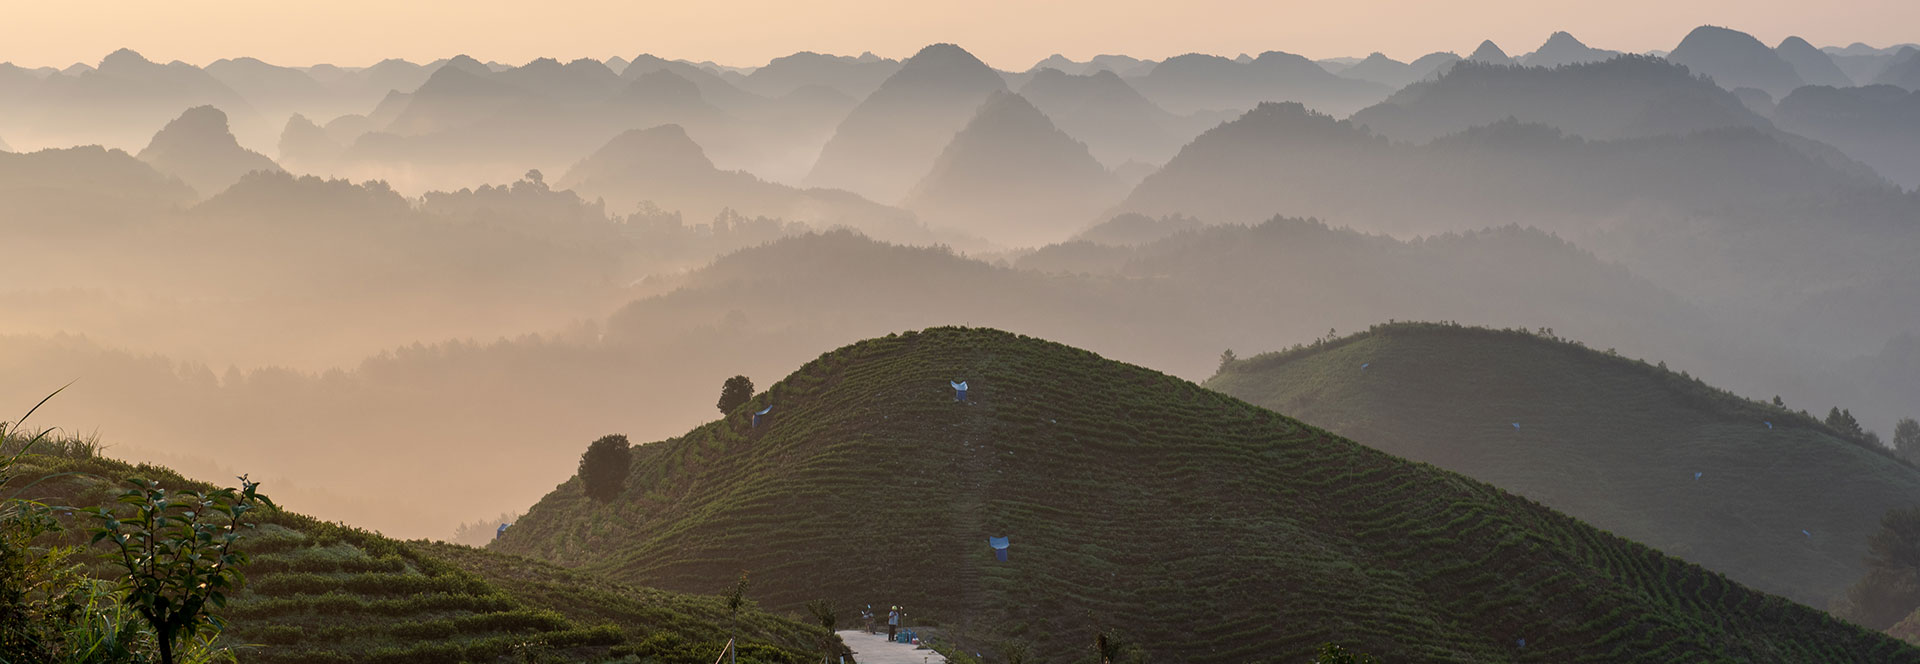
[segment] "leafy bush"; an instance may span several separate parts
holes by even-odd
[[[755,390],[752,381],[744,375],[737,375],[725,381],[717,406],[722,414],[729,414],[735,409],[751,400]]]
[[[616,434],[602,437],[592,443],[582,456],[578,473],[583,483],[586,494],[592,498],[603,502],[615,499],[622,493],[631,465],[631,446],[626,436]]]

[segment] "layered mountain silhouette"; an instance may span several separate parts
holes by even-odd
[[[1465,60],[1490,65],[1511,65],[1518,64],[1516,60],[1509,56],[1498,46],[1490,40],[1485,40]]]
[[[1695,73],[1710,77],[1719,85],[1727,89],[1750,87],[1766,91],[1778,99],[1804,83],[1792,64],[1749,34],[1716,26],[1701,26],[1688,34],[1666,57],[1670,61],[1685,66]]]
[[[251,171],[280,171],[280,167],[264,155],[241,147],[229,129],[227,115],[213,106],[200,106],[189,109],[154,135],[150,143],[136,156],[158,170],[181,178],[204,197],[220,193]]]
[[[1777,130],[1741,127],[1614,141],[1584,140],[1543,125],[1506,120],[1417,146],[1391,143],[1357,124],[1311,113],[1296,105],[1267,105],[1198,137],[1162,169],[1146,178],[1116,210],[1156,216],[1183,213],[1214,222],[1246,222],[1276,214],[1311,215],[1372,231],[1430,233],[1518,221],[1556,232],[1683,294],[1744,309],[1779,326],[1753,336],[1791,331],[1792,338],[1846,339],[1862,351],[1885,342],[1885,330],[1904,329],[1893,311],[1920,304],[1909,292],[1917,276],[1881,262],[1920,240],[1911,225],[1893,221],[1920,214],[1920,203],[1872,173],[1836,167],[1781,139]],[[1450,77],[1475,66],[1462,64]]]
[[[1830,144],[1871,167],[1895,183],[1908,188],[1920,187],[1920,93],[1889,85],[1874,85],[1861,87],[1843,87],[1809,86],[1798,89],[1781,101],[1775,110],[1773,119],[1782,129]]]
[[[695,141],[679,125],[667,125],[625,132],[568,170],[556,183],[585,197],[605,199],[614,209],[632,209],[646,201],[695,223],[704,223],[727,209],[749,217],[763,216],[807,223],[822,228],[844,224],[879,237],[907,241],[925,241],[930,237],[908,212],[874,203],[848,192],[824,189],[798,189],[761,180],[748,172],[718,170]]]
[[[1915,656],[1903,643],[1760,593],[1486,484],[1400,459],[1177,379],[1060,344],[991,330],[938,328],[865,341],[823,354],[724,418],[658,444],[641,445],[617,499],[596,503],[571,479],[530,509],[493,547],[667,589],[709,588],[753,568],[756,597],[769,609],[786,610],[818,597],[853,606],[872,596],[895,598],[972,653],[1017,639],[1046,661],[1071,660],[1095,626],[1124,633],[1152,658],[1196,662],[1244,662],[1252,652],[1284,662],[1308,658],[1320,642],[1335,640],[1391,660],[1604,659],[1647,662],[1702,657],[1885,661]],[[986,545],[988,536],[1009,538],[1008,560],[1000,563]],[[968,402],[957,402],[947,383],[958,377],[970,382]],[[770,406],[779,414],[749,428],[746,413]]]
[[[1162,109],[1140,94],[1117,75],[1106,69],[1084,75],[1069,74],[1050,68],[1036,71],[1019,92],[1069,136],[1085,141],[1094,157],[1112,168],[1131,161],[1153,164],[1164,163],[1187,141],[1204,129],[1196,125],[1204,121],[1176,116]]]
[[[1518,62],[1531,67],[1556,67],[1574,64],[1604,61],[1620,55],[1617,51],[1593,48],[1583,43],[1568,32],[1560,31],[1552,34],[1537,50],[1520,58]]]
[[[1116,202],[1125,192],[1118,180],[1088,152],[1087,146],[1063,132],[1021,95],[1000,91],[989,98],[939,155],[929,173],[914,187],[903,203],[931,226],[959,228],[994,241],[1017,246],[1059,241],[1092,221],[1098,212]],[[1113,82],[1120,81],[1110,73],[1101,73]]]
[[[186,206],[197,198],[193,189],[177,178],[155,170],[152,166],[118,149],[108,150],[95,145],[71,148],[42,150],[26,153],[0,152],[0,207],[9,211],[7,223],[1,225],[12,231],[48,231],[89,229],[99,225],[137,220],[151,213]],[[15,236],[12,240],[17,247],[27,238]]]
[[[1810,416],[1738,397],[1676,372],[1532,333],[1425,324],[1390,325],[1297,351],[1257,356],[1232,363],[1205,384],[1212,389],[1297,416],[1395,455],[1440,466],[1510,490],[1610,531],[1719,572],[1750,586],[1821,608],[1862,574],[1868,536],[1879,529],[1879,514],[1907,503],[1920,486],[1920,472],[1885,453],[1844,439]],[[1845,492],[1828,490],[1831,477],[1850,478]]]
[[[246,134],[271,136],[272,127],[256,120],[254,109],[240,95],[200,68],[181,62],[157,64],[128,49],[120,49],[104,57],[96,68],[50,75],[30,95],[9,104],[43,144],[66,145],[100,143],[113,147],[131,147],[143,144],[151,127],[160,125],[190,106],[213,105],[233,113]]]
[[[1587,138],[1609,139],[1678,134],[1723,127],[1765,127],[1766,120],[1745,107],[1736,96],[1690,75],[1686,69],[1652,57],[1629,55],[1603,61],[1568,65],[1553,69],[1500,67],[1468,62],[1454,66],[1436,80],[1415,84],[1352,116],[1354,122],[1396,140],[1424,142],[1448,134],[1510,118],[1525,122],[1543,123]]]
[[[899,201],[932,166],[935,159],[989,96],[1007,88],[1000,76],[967,51],[953,44],[935,44],[920,50],[847,115],[823,149],[806,181],[809,185],[845,189],[882,202]]]
[[[1409,63],[1402,63],[1376,52],[1364,59],[1338,72],[1340,76],[1382,84],[1396,90],[1415,82],[1433,77],[1460,59],[1457,55],[1445,52],[1430,54]]]
[[[1882,70],[1872,79],[1875,84],[1898,86],[1910,90],[1920,91],[1920,50],[1910,46],[1902,49],[1892,56]]]
[[[1241,111],[1266,101],[1295,101],[1326,112],[1344,114],[1377,101],[1391,91],[1381,84],[1335,75],[1308,59],[1289,53],[1270,51],[1244,62],[1213,55],[1189,54],[1173,57],[1159,63],[1148,73],[1129,82],[1156,103],[1174,113],[1227,110]]]
[[[744,78],[742,85],[748,90],[764,96],[775,97],[786,95],[806,86],[822,86],[836,90],[854,99],[866,98],[901,66],[900,62],[887,59],[864,60],[856,57],[828,55],[805,51],[771,60],[766,66],[758,68]]]
[[[1774,49],[1779,56],[1790,64],[1801,81],[1808,85],[1839,86],[1852,86],[1855,82],[1843,72],[1828,55],[1798,36],[1789,36]]]

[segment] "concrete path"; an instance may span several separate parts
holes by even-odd
[[[884,633],[872,634],[859,630],[845,630],[837,632],[843,641],[854,653],[855,660],[861,664],[944,664],[948,661],[933,650],[920,648],[912,645],[886,642]]]

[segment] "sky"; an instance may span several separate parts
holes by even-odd
[[[270,0],[95,0],[81,4],[37,0],[0,0],[0,60],[30,66],[96,63],[110,51],[127,46],[156,61],[182,60],[199,66],[223,57],[250,56],[278,64],[363,66],[391,56],[422,62],[461,53],[515,65],[539,57],[629,57],[644,52],[664,57],[751,67],[800,50],[856,55],[864,50],[899,59],[934,41],[958,43],[997,68],[1020,70],[1055,52],[1080,60],[1102,53],[1123,53],[1153,60],[1195,51],[1231,56],[1278,49],[1318,59],[1383,52],[1402,61],[1443,49],[1466,55],[1483,39],[1492,39],[1512,55],[1531,51],[1556,30],[1568,30],[1592,46],[1637,52],[1671,49],[1691,28],[1707,23],[1743,30],[1772,45],[1793,34],[1818,45],[1920,43],[1920,0],[1342,0],[1135,0],[1019,2],[1002,0],[539,0]]]

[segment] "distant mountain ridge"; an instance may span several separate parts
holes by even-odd
[[[847,189],[881,202],[898,202],[931,167],[938,154],[992,93],[1006,90],[1006,84],[996,72],[960,47],[950,44],[929,45],[903,63],[885,82],[847,115],[824,148],[807,179],[808,185]]]

